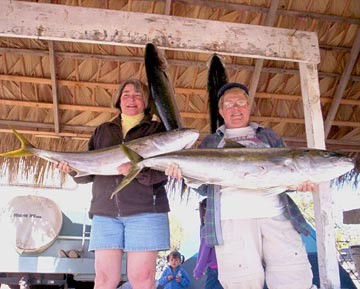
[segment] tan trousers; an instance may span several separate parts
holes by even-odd
[[[219,280],[225,289],[262,289],[266,277],[266,283],[269,289],[308,289],[312,287],[312,273],[310,264],[308,260],[306,251],[299,233],[295,231],[290,221],[282,215],[274,218],[235,220],[224,220],[221,222],[224,241],[224,245],[215,247],[217,256],[219,275]]]

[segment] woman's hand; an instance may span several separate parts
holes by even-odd
[[[61,161],[55,165],[55,169],[56,168],[65,173],[69,173],[73,171],[68,165],[68,163],[64,161]]]
[[[181,171],[178,165],[174,163],[172,164],[170,164],[165,170],[165,175],[172,177],[176,179],[183,179]]]
[[[127,175],[129,174],[132,164],[131,162],[126,162],[128,163],[124,163],[117,167],[117,169],[120,175],[128,176]]]

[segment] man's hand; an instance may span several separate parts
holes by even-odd
[[[172,177],[176,179],[183,179],[181,171],[178,165],[174,163],[172,164],[170,164],[165,170],[165,175]]]
[[[297,191],[304,192],[318,192],[318,186],[315,184],[309,181],[307,181],[303,183],[297,187]]]

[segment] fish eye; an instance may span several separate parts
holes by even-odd
[[[330,157],[331,154],[330,153],[325,151],[325,152],[322,153],[322,156],[326,158]]]

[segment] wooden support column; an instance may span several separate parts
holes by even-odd
[[[318,258],[320,281],[321,289],[340,289],[340,280],[337,256],[335,244],[335,235],[334,222],[332,216],[332,196],[330,193],[330,183],[324,183],[319,185],[319,192],[313,194],[314,207],[315,213]],[[303,99],[307,143],[308,147],[313,148],[325,149],[324,126],[320,102],[320,90],[318,80],[317,66],[314,64],[309,64],[299,63],[301,84]]]
[[[57,76],[56,69],[56,61],[54,47],[53,41],[48,41],[49,49],[49,58],[51,74],[51,84],[53,100],[53,104],[54,124],[54,128],[56,133],[59,133],[60,131],[59,111],[57,87],[57,83],[56,74]]]

